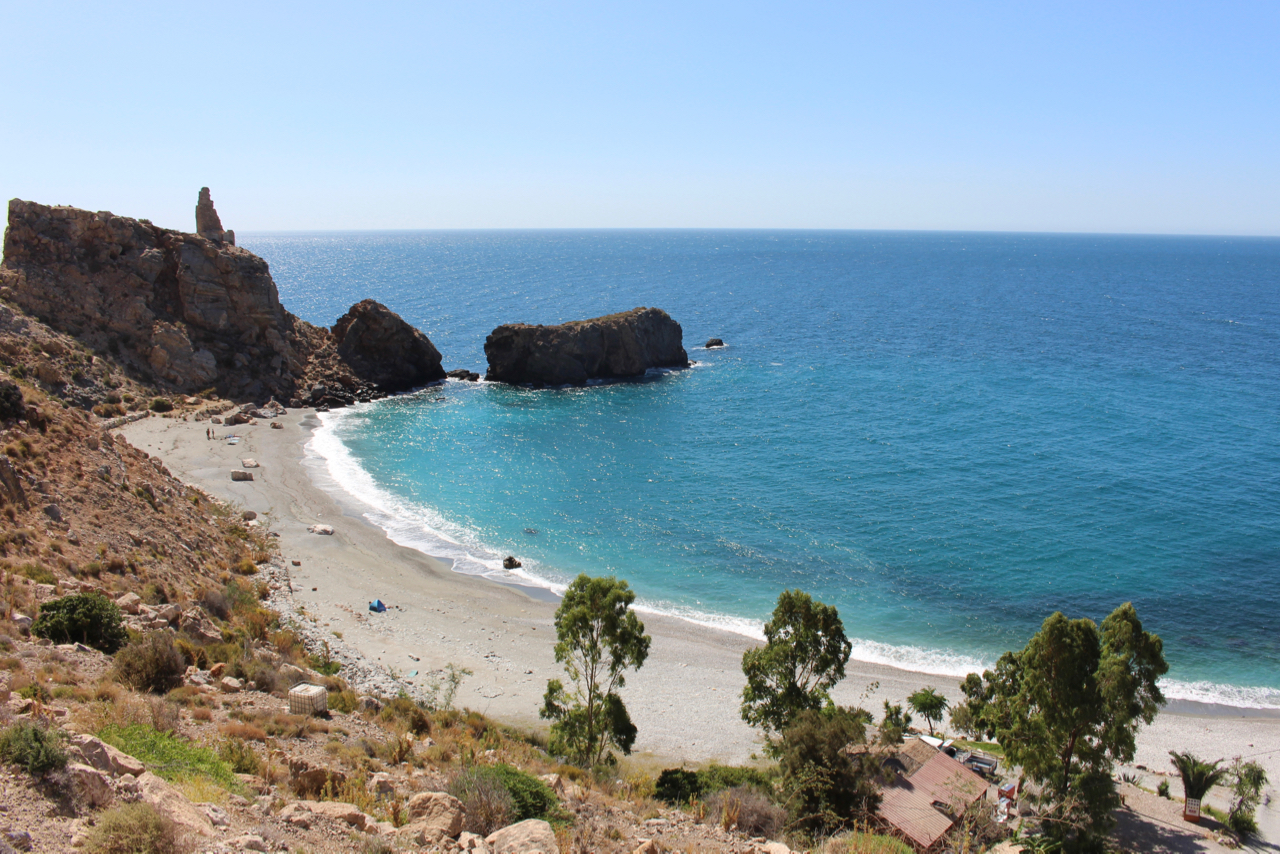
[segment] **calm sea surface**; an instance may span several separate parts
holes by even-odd
[[[377,298],[427,333],[452,367],[484,371],[483,339],[501,322],[559,323],[641,306],[661,306],[681,323],[694,368],[635,383],[540,391],[458,382],[328,416],[313,445],[339,484],[377,509],[370,516],[399,541],[454,559],[459,570],[501,576],[501,556],[518,555],[528,576],[554,588],[581,572],[625,577],[648,607],[757,635],[780,590],[799,587],[838,607],[860,658],[957,675],[1022,645],[1052,610],[1099,620],[1125,600],[1165,642],[1170,696],[1280,708],[1280,239],[846,232],[558,231],[244,235],[241,243],[268,260],[286,307],[313,323],[329,325],[358,298]],[[700,349],[712,335],[729,343],[722,351]]]

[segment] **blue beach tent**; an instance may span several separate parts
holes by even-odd
[[[374,612],[381,613],[387,610],[386,606],[380,599],[376,599],[369,604],[369,611]]]

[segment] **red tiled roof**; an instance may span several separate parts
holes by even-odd
[[[932,805],[936,802],[947,804],[954,815],[960,815],[973,803],[984,796],[988,784],[979,776],[945,754],[938,752],[910,777],[899,781],[885,791],[878,811],[881,816],[922,848],[928,849],[949,830],[953,822],[952,816]]]
[[[927,850],[951,828],[953,819],[933,807],[931,799],[920,792],[904,787],[899,784],[888,789],[884,794],[878,810],[879,815],[921,847]]]
[[[950,805],[954,812],[961,813],[971,804],[985,795],[989,784],[982,777],[940,751],[908,779],[913,788],[926,792],[931,801],[941,801]]]

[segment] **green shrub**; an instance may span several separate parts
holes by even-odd
[[[1156,794],[1165,799],[1170,799],[1170,788],[1168,780],[1161,780],[1157,787]]]
[[[174,406],[172,402],[166,398],[161,397],[157,397],[152,399],[149,406],[150,410],[159,413],[169,412],[173,410]]]
[[[529,819],[541,819],[548,820],[558,817],[558,801],[554,793],[546,783],[534,776],[505,764],[498,764],[491,768],[510,794],[515,804],[517,822]]]
[[[464,830],[486,836],[514,822],[516,811],[515,801],[505,785],[493,768],[482,766],[469,766],[457,773],[448,786],[448,792],[459,800],[464,806]]]
[[[95,826],[90,830],[84,849],[99,854],[181,854],[189,850],[180,828],[170,819],[148,803],[138,802],[118,806],[104,812],[98,817]]]
[[[39,776],[66,766],[68,758],[62,746],[63,736],[61,732],[36,723],[23,721],[0,731],[0,757],[4,762],[20,766],[33,776]]]
[[[681,768],[670,768],[662,770],[655,783],[654,796],[659,799],[671,805],[680,805],[688,803],[703,793],[702,782],[697,773]]]
[[[3,380],[0,384],[0,421],[15,420],[25,417],[25,402],[21,389],[15,384]],[[16,377],[21,377],[21,373],[10,372]]]
[[[57,584],[57,578],[50,570],[39,564],[25,564],[15,570],[16,574],[23,576],[35,582],[45,584]]]
[[[867,768],[846,753],[847,745],[865,743],[866,713],[861,710],[835,708],[821,711],[807,710],[797,715],[793,724],[783,732],[778,748],[785,802],[790,810],[790,828],[799,834],[817,837],[828,835],[874,815],[880,799]]]
[[[85,593],[66,596],[43,603],[31,630],[35,636],[61,643],[80,642],[112,655],[127,643],[128,637],[120,610],[111,600],[99,593]]]
[[[130,644],[116,654],[113,675],[116,680],[137,690],[160,694],[165,694],[182,685],[186,667],[186,661],[169,633],[165,631],[155,631]]]
[[[262,767],[261,759],[253,748],[242,739],[233,738],[223,743],[218,752],[219,758],[229,766],[236,774],[259,774]]]
[[[196,745],[171,732],[162,732],[144,724],[136,724],[125,727],[110,725],[96,733],[99,738],[144,763],[150,771],[171,782],[195,779],[206,779],[223,788],[240,794],[242,786],[230,767],[209,748]]]
[[[769,776],[754,768],[742,766],[726,766],[713,764],[696,772],[678,768],[666,769],[660,774],[655,784],[655,797],[674,805],[686,803],[695,798],[732,788],[748,787],[767,797],[772,797],[773,785]]]
[[[770,777],[757,769],[744,766],[722,766],[714,763],[696,773],[703,793],[708,794],[730,788],[749,787],[767,796],[773,795],[773,786]]]

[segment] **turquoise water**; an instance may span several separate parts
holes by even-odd
[[[502,322],[556,323],[643,305],[659,305],[682,323],[694,367],[641,382],[546,392],[458,382],[329,416],[313,445],[340,484],[377,509],[370,515],[398,540],[455,559],[459,570],[501,575],[500,556],[517,554],[528,577],[555,587],[580,572],[617,574],[630,582],[648,607],[756,634],[781,589],[799,587],[838,606],[859,657],[956,675],[1021,645],[1052,610],[1100,619],[1126,599],[1166,642],[1171,696],[1248,705],[1280,705],[1280,239],[834,232],[642,232],[620,231],[247,235],[241,242],[270,261],[284,304],[311,322],[328,325],[360,297],[378,298],[429,334],[450,367],[484,370],[484,336]],[[710,352],[696,347],[713,335],[730,345]]]

